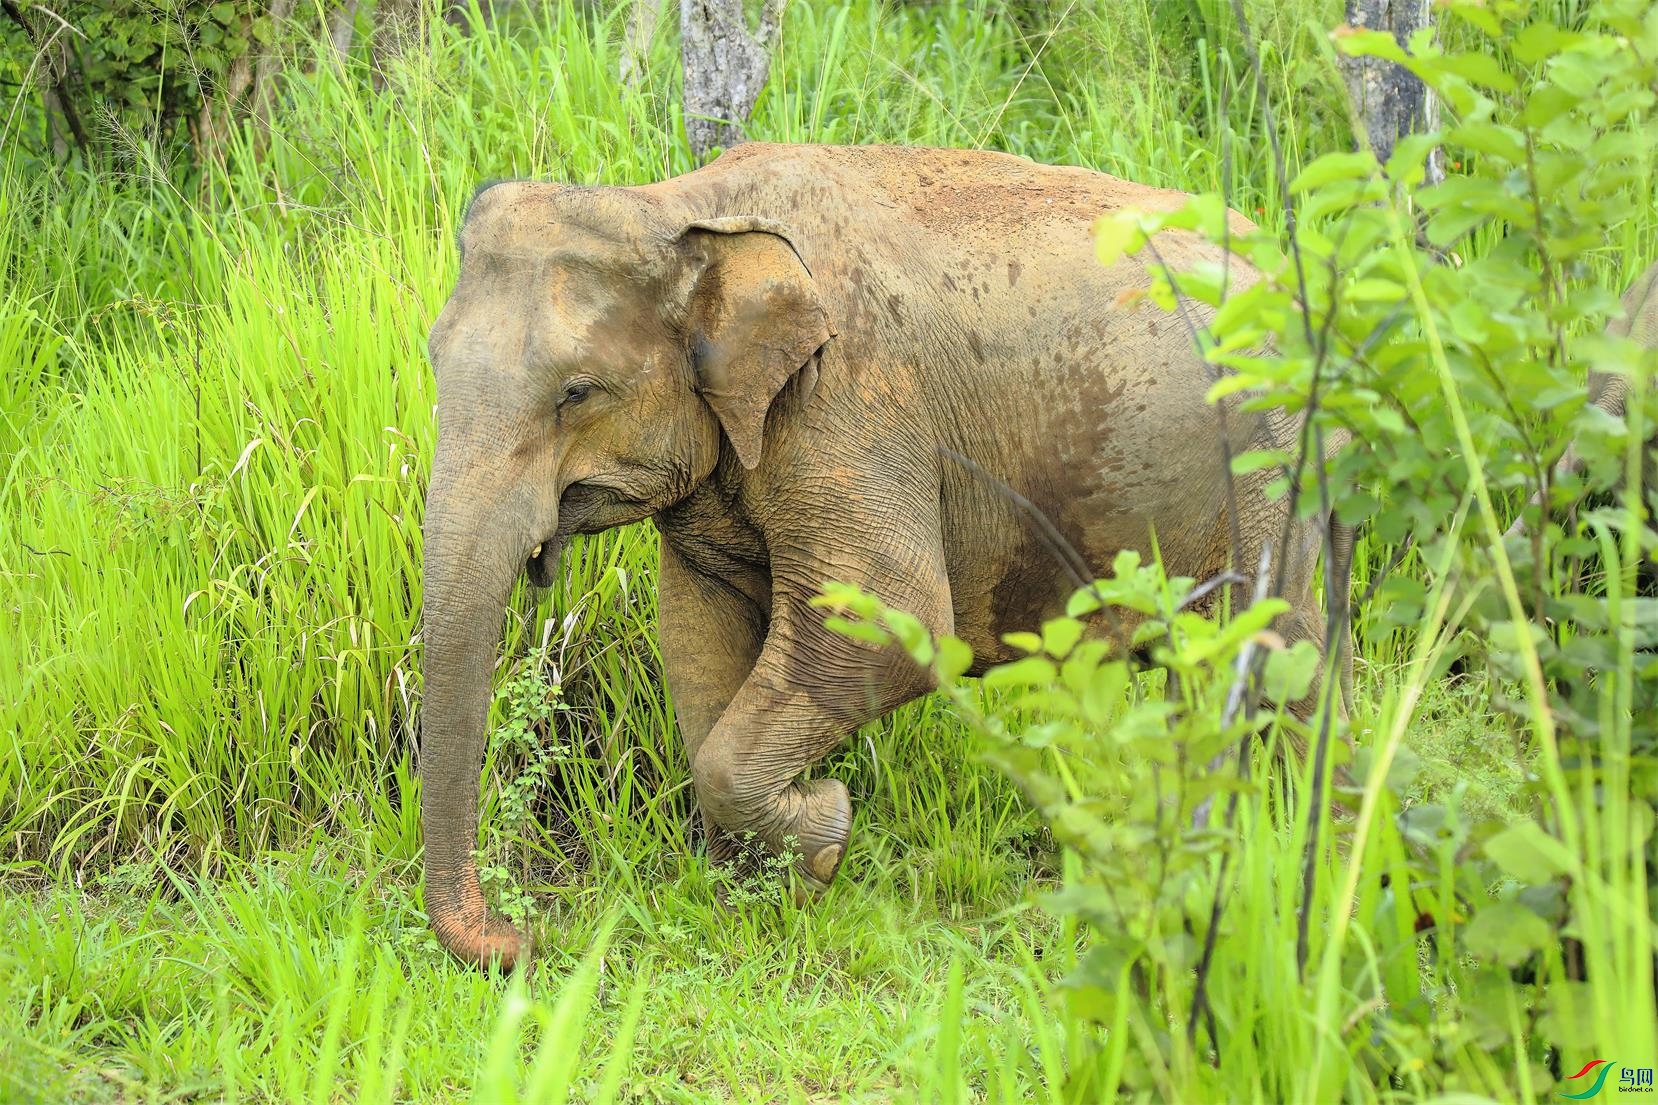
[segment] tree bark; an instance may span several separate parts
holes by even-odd
[[[636,87],[644,76],[646,61],[659,19],[661,5],[660,0],[633,0],[624,34],[619,65],[619,76],[622,83],[629,87]]]
[[[328,16],[328,32],[331,43],[342,65],[348,59],[355,36],[357,11],[360,5],[359,0],[346,0]]]
[[[1379,58],[1342,58],[1348,88],[1376,157],[1385,164],[1398,142],[1410,133],[1431,130],[1438,125],[1438,101],[1423,83],[1405,68]],[[1429,0],[1346,0],[1346,20],[1353,28],[1390,31],[1403,46],[1415,31],[1431,25]],[[1442,154],[1437,148],[1428,157],[1426,182],[1431,184],[1443,179]]]
[[[779,33],[784,0],[765,0],[756,32],[750,35],[741,0],[681,0],[684,123],[692,151],[700,161],[714,149],[743,141],[742,129],[769,74],[770,54]]]
[[[379,0],[374,13],[375,22],[372,45],[372,85],[377,90],[384,89],[388,69],[409,46],[423,40],[425,31],[426,5],[423,0]]]
[[[195,128],[195,140],[198,163],[205,163],[209,160],[223,160],[230,136],[243,119],[253,119],[256,128],[253,137],[254,149],[262,152],[268,127],[270,107],[274,94],[274,82],[283,60],[282,43],[297,0],[270,0],[265,10],[272,26],[273,40],[263,45],[250,41],[247,52],[233,61],[221,85],[212,89],[204,88]]]

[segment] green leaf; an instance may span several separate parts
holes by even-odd
[[[1498,15],[1487,8],[1476,3],[1449,3],[1444,6],[1451,13],[1477,28],[1491,38],[1501,38],[1504,33],[1503,27]]]
[[[1526,151],[1523,135],[1513,128],[1492,123],[1483,123],[1452,128],[1447,134],[1447,141],[1475,153],[1479,153],[1508,165],[1518,165],[1526,160]]]
[[[1424,803],[1409,807],[1401,812],[1398,819],[1402,835],[1407,839],[1431,852],[1447,845],[1455,846],[1462,835],[1443,805],[1436,803]]]
[[[1387,161],[1387,175],[1402,186],[1414,188],[1420,185],[1425,178],[1427,159],[1430,152],[1441,143],[1439,132],[1424,133],[1415,133],[1405,136],[1395,146]]]
[[[1308,693],[1319,670],[1320,658],[1318,650],[1309,640],[1296,641],[1290,648],[1273,649],[1268,655],[1263,670],[1263,690],[1275,703],[1286,704],[1298,701]]]
[[[848,637],[878,645],[890,645],[893,639],[886,629],[873,623],[862,621],[855,621],[832,615],[825,618],[824,626],[832,631]]]
[[[990,688],[1025,686],[1045,686],[1053,682],[1057,676],[1057,669],[1053,662],[1044,657],[1028,656],[1022,659],[991,668],[983,678],[983,684]]]
[[[1392,33],[1378,30],[1366,30],[1349,27],[1342,27],[1330,33],[1339,51],[1353,57],[1375,57],[1402,64],[1409,60],[1405,50]]]
[[[1084,719],[1096,731],[1103,730],[1109,726],[1124,702],[1130,678],[1129,666],[1121,660],[1098,666],[1080,697],[1080,703]]]
[[[971,668],[973,659],[972,649],[962,640],[954,636],[943,636],[936,641],[937,657],[934,666],[942,680],[948,681],[960,678]]]
[[[1069,617],[1062,617],[1049,620],[1042,627],[1042,648],[1055,659],[1063,659],[1071,650],[1081,637],[1084,627],[1082,621]]]
[[[1465,53],[1445,56],[1438,60],[1437,68],[1454,74],[1476,85],[1500,92],[1509,93],[1517,91],[1517,83],[1494,56],[1481,53]]]
[[[1141,229],[1141,214],[1133,208],[1126,208],[1100,217],[1093,225],[1096,257],[1102,264],[1112,265],[1143,248],[1147,239],[1146,233]]]
[[[930,633],[918,617],[901,610],[890,609],[883,611],[882,620],[902,647],[922,665],[930,664],[934,652]]]
[[[1540,1037],[1559,1047],[1579,1049],[1591,1048],[1599,1042],[1594,1026],[1597,1003],[1594,990],[1590,984],[1585,982],[1557,979],[1552,981],[1542,996],[1544,1013],[1538,1020],[1537,1026]]]
[[[1369,178],[1377,173],[1378,167],[1375,157],[1368,151],[1325,154],[1306,166],[1292,181],[1290,187],[1293,193],[1303,193],[1314,190],[1335,182]]]
[[[1406,296],[1406,291],[1402,284],[1392,280],[1377,278],[1365,278],[1354,281],[1345,288],[1345,295],[1351,301],[1357,303],[1395,303],[1403,300]]]
[[[1556,853],[1562,846],[1547,835],[1538,825],[1530,821],[1519,821],[1485,842],[1484,851],[1505,873],[1524,883],[1536,885],[1546,882],[1564,873],[1565,869],[1556,861]]]
[[[1076,590],[1068,599],[1065,612],[1067,616],[1075,618],[1084,616],[1095,612],[1101,609],[1103,604],[1096,589],[1092,586]]]
[[[1269,468],[1282,467],[1289,464],[1290,458],[1283,450],[1250,450],[1233,457],[1231,463],[1231,470],[1234,475],[1245,475]]]
[[[1496,962],[1508,967],[1518,966],[1551,940],[1551,931],[1547,923],[1535,913],[1514,902],[1498,902],[1482,908],[1462,932],[1463,942],[1472,954],[1484,961]]]
[[[1031,654],[1042,651],[1042,638],[1034,633],[1020,631],[1002,635],[1003,642],[1020,651]]]
[[[1408,746],[1401,745],[1395,752],[1389,764],[1384,784],[1396,794],[1404,791],[1421,770],[1421,757]],[[1358,780],[1368,780],[1372,772],[1376,754],[1372,747],[1363,747],[1354,752],[1352,774]],[[1425,807],[1436,811],[1439,807]]]
[[[833,610],[838,613],[851,613],[865,619],[872,619],[878,616],[881,610],[881,603],[876,597],[865,593],[856,586],[842,583],[830,582],[823,585],[821,594],[812,597],[808,603],[813,607]]]

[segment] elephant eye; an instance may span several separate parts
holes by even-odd
[[[593,390],[593,386],[585,382],[576,381],[567,384],[559,401],[559,408],[580,403],[590,396]]]

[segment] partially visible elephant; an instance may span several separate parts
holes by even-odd
[[[1621,300],[1624,316],[1609,323],[1606,332],[1611,335],[1632,338],[1646,348],[1658,349],[1658,263],[1653,263],[1624,293]],[[1629,393],[1629,380],[1627,376],[1591,370],[1588,374],[1587,389],[1589,402],[1620,421],[1625,417]],[[1646,443],[1641,485],[1649,493],[1658,488],[1658,427],[1653,427]],[[1585,464],[1574,446],[1568,446],[1556,467],[1556,479],[1579,475]],[[1528,532],[1524,516],[1513,522],[1508,532],[1511,536]],[[1529,508],[1537,508],[1542,500],[1540,491],[1528,503]]]
[[[1239,556],[1235,556],[1222,450],[1294,446],[1298,418],[1204,402],[1212,377],[1181,320],[1124,294],[1150,284],[1143,262],[1098,263],[1089,224],[1123,206],[1167,210],[1186,198],[1090,172],[985,152],[744,144],[694,173],[647,186],[583,188],[521,182],[498,183],[477,195],[461,231],[462,274],[430,337],[441,423],[425,518],[425,676],[421,760],[427,910],[442,942],[465,962],[510,965],[525,952],[524,936],[486,908],[472,855],[490,683],[506,600],[518,574],[548,585],[566,538],[653,517],[661,536],[660,647],[713,856],[732,856],[739,835],[796,855],[799,876],[827,884],[846,853],[853,810],[839,780],[798,778],[858,726],[930,690],[929,677],[900,653],[830,632],[809,602],[826,580],[854,583],[973,646],[977,673],[1011,656],[1001,637],[1056,614],[1075,585],[1013,489],[1096,568],[1126,548],[1160,555],[1170,574],[1206,578],[1230,566],[1248,578],[1267,543],[1292,608],[1278,626],[1285,639],[1322,641],[1324,630],[1311,582],[1322,530],[1264,494],[1270,471],[1236,479]],[[1221,259],[1218,248],[1184,232],[1163,232],[1155,245],[1174,271]],[[1235,258],[1231,277],[1242,286],[1258,276]]]

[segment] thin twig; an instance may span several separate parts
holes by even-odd
[[[1333,548],[1329,500],[1328,475],[1322,450],[1322,433],[1318,423],[1320,384],[1328,347],[1329,324],[1335,312],[1334,286],[1332,282],[1332,303],[1320,335],[1314,337],[1304,260],[1298,238],[1295,206],[1263,69],[1241,0],[1230,2],[1255,83],[1272,154],[1285,220],[1285,228],[1295,273],[1304,338],[1316,358],[1303,424],[1311,429],[1311,444],[1317,451],[1317,476],[1323,520],[1323,542],[1326,558],[1327,594],[1333,594],[1335,583],[1329,579]],[[1339,620],[1350,622],[1350,608],[1346,602],[1334,603],[1327,600],[1327,606],[1336,607],[1327,612],[1325,640],[1323,708],[1314,756],[1314,789],[1307,816],[1316,827],[1323,790],[1322,781],[1333,720],[1334,701],[1330,645]],[[1298,976],[1304,979],[1312,901],[1316,831],[1309,832],[1303,882],[1303,900],[1299,923],[1297,957]],[[1308,460],[1307,435],[1304,430],[1296,477],[1292,482],[1290,509],[1285,522],[1286,538],[1300,497],[1300,476]],[[1289,558],[1281,558],[1280,575]]]
[[[1216,574],[1194,588],[1192,592],[1176,607],[1177,612],[1188,609],[1219,587],[1231,585],[1248,583],[1249,579],[1229,569]]]
[[[1316,863],[1320,834],[1329,743],[1334,727],[1336,674],[1342,659],[1343,637],[1337,635],[1342,621],[1348,617],[1345,596],[1337,596],[1339,581],[1334,570],[1333,524],[1331,519],[1327,470],[1321,463],[1317,472],[1321,511],[1326,519],[1324,529],[1326,600],[1325,650],[1325,676],[1320,696],[1320,715],[1312,766],[1312,785],[1308,803],[1308,825],[1302,875],[1302,908],[1298,919],[1297,948],[1298,977],[1303,978],[1309,951],[1313,893],[1316,879]],[[1315,443],[1322,457],[1322,431],[1314,425]]]
[[[1186,1025],[1188,1046],[1195,1045],[1197,1025],[1205,1022],[1218,1051],[1219,1043],[1208,998],[1208,983],[1226,899],[1224,893],[1231,857],[1231,851],[1224,851],[1219,861],[1209,919],[1199,962],[1196,966],[1193,995]],[[1258,642],[1252,639],[1245,643],[1235,662],[1235,675],[1222,716],[1222,733],[1251,700],[1245,689],[1252,678]],[[1270,546],[1264,544],[1256,575],[1254,601],[1264,600],[1270,574]],[[1253,734],[1247,730],[1240,739],[1237,751],[1237,770],[1240,782],[1247,781],[1249,773],[1249,747]],[[1206,826],[1212,799],[1211,795],[1202,800],[1194,813],[1194,828],[1201,829]],[[1234,790],[1228,801],[1224,824],[1229,828],[1234,823],[1241,787]],[[1211,770],[1219,767],[1224,758],[1224,752],[1211,761]]]

